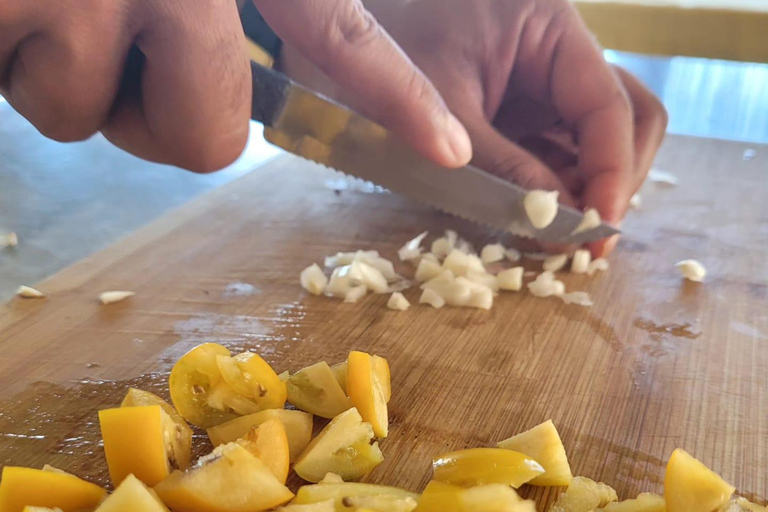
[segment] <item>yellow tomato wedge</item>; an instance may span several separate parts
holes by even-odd
[[[390,368],[387,360],[382,357],[374,355],[372,358],[374,371],[378,378],[378,380],[381,385],[386,402],[389,403],[391,396],[391,377]]]
[[[271,419],[277,419],[281,421],[285,429],[288,440],[290,456],[291,461],[295,461],[309,443],[311,439],[313,428],[313,418],[311,414],[301,411],[278,409],[270,409],[234,419],[230,421],[207,430],[208,436],[214,446],[233,442],[246,436],[251,429]]]
[[[333,499],[321,502],[308,504],[290,504],[277,509],[276,512],[335,512],[336,508]],[[344,512],[349,512],[348,510]]]
[[[656,494],[650,493],[641,493],[634,499],[625,500],[620,502],[613,502],[598,510],[606,512],[665,512],[666,508],[664,498]]]
[[[714,510],[728,501],[735,488],[726,482],[718,475],[683,450],[678,448],[672,454],[666,466],[665,485],[664,495],[667,512],[700,512],[706,510]]]
[[[314,485],[307,485],[300,488],[292,504],[312,504],[333,501],[336,512],[347,512],[351,509],[345,503],[355,506],[362,506],[366,503],[371,504],[374,499],[377,504],[376,510],[394,510],[399,511],[404,509],[412,510],[419,498],[418,494],[399,488],[379,485],[358,483],[321,483]],[[447,512],[447,508],[440,512]]]
[[[506,484],[492,484],[466,488],[437,481],[433,481],[428,484],[419,501],[417,512],[443,512],[447,511],[458,512],[535,512],[535,506],[533,501],[524,500],[518,496],[516,492]]]
[[[28,506],[24,507],[23,512],[63,512],[61,509],[57,508],[40,507],[32,506]]]
[[[280,419],[271,419],[254,428],[242,439],[237,441],[258,458],[266,466],[281,483],[285,484],[289,470],[289,445],[285,429]]]
[[[340,386],[331,368],[323,361],[309,367],[305,368],[290,376],[286,383],[288,401],[299,409],[324,418],[333,418],[352,407],[352,403]]]
[[[513,450],[525,454],[537,461],[545,470],[544,474],[533,479],[527,484],[537,486],[568,486],[573,478],[564,447],[556,428],[550,419],[538,426],[498,443],[498,448]]]
[[[252,399],[261,410],[279,408],[284,407],[287,393],[285,384],[266,361],[256,354],[249,352],[245,352],[232,357],[221,355],[217,356],[216,361],[224,381],[238,393],[247,398]]]
[[[383,461],[383,456],[377,443],[370,444],[373,437],[373,430],[370,424],[363,422],[358,410],[353,408],[344,412],[332,420],[309,444],[294,465],[294,471],[302,478],[311,482],[317,482],[324,478],[328,473],[334,473],[340,476],[345,480],[350,480],[361,477]]]
[[[545,472],[540,464],[528,456],[518,452],[496,448],[475,448],[448,453],[433,460],[434,480],[466,487],[498,483],[509,485],[516,488]]]
[[[186,472],[176,471],[154,489],[163,502],[176,512],[259,512],[273,508],[285,503],[293,497],[293,493],[275,478],[271,471],[256,457],[237,443],[231,443],[217,448],[209,455],[202,459],[200,465]]]
[[[158,405],[169,416],[173,423],[173,428],[176,432],[166,431],[168,441],[171,446],[171,452],[173,456],[172,464],[184,471],[189,465],[191,454],[192,430],[186,422],[170,404],[158,396],[152,393],[134,388],[130,388],[126,396],[121,404],[121,407],[137,407]]]
[[[169,510],[161,501],[157,495],[153,490],[147,488],[142,482],[132,475],[128,475],[123,481],[117,489],[97,508],[95,512],[131,512],[135,511],[148,512],[169,512]]]
[[[174,406],[181,416],[194,425],[204,428],[208,428],[235,418],[238,414],[224,404],[221,389],[227,389],[223,386],[217,387],[224,383],[216,361],[217,356],[231,356],[230,352],[223,346],[213,343],[205,343],[191,350],[179,359],[172,369],[169,380],[171,398]],[[212,405],[211,394],[215,391]]]
[[[346,381],[347,371],[347,362],[345,361],[341,363],[338,363],[330,367],[337,381],[345,394],[347,391],[347,385]]]
[[[364,420],[372,425],[375,436],[382,438],[388,437],[388,416],[387,403],[382,385],[377,374],[374,370],[373,359],[368,353],[354,351],[349,354],[347,364],[347,392],[350,398]]]
[[[561,493],[549,512],[587,512],[607,506],[610,503],[615,502],[619,499],[614,489],[603,483],[594,481],[585,477],[575,477],[565,492]]]
[[[55,471],[46,471],[28,468],[5,466],[2,471],[2,479],[0,483],[0,512],[21,512],[28,506],[58,508],[65,512],[73,512],[81,510],[94,508],[102,499],[106,495],[106,491],[97,485],[87,482],[67,473]]]

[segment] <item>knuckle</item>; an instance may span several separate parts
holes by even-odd
[[[540,186],[539,172],[540,168],[533,155],[526,155],[511,153],[506,153],[493,158],[487,163],[488,171],[502,178],[512,181],[522,187],[528,189],[536,188]]]
[[[355,46],[363,46],[380,36],[380,28],[377,22],[370,12],[366,10],[362,3],[358,0],[350,2],[343,2],[340,7],[335,10],[335,23],[333,24],[335,31],[335,39],[337,43]]]

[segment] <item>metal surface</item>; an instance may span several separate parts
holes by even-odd
[[[537,230],[531,224],[523,208],[526,190],[471,165],[460,169],[447,169],[431,162],[377,124],[295,83],[266,76],[275,72],[254,65],[254,119],[269,125],[265,130],[265,138],[274,144],[302,157],[365,180],[373,182],[397,193],[457,216],[517,235],[549,242],[580,244],[605,238],[618,233],[613,227],[603,224],[596,228],[572,236],[583,217],[582,213],[561,205],[553,223],[545,229]],[[262,98],[279,97],[278,110],[263,107]],[[277,92],[265,89],[273,85],[279,88]],[[285,86],[290,84],[287,96]]]

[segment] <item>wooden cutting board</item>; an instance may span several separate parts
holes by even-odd
[[[628,214],[624,236],[607,273],[591,277],[563,274],[569,290],[588,290],[596,304],[592,309],[566,305],[556,299],[537,299],[526,293],[502,293],[491,311],[415,306],[403,313],[386,310],[386,296],[369,296],[356,305],[309,295],[298,286],[298,273],[306,266],[340,250],[376,249],[392,259],[403,242],[426,229],[436,234],[451,226],[480,246],[490,234],[390,194],[349,189],[333,192],[335,174],[287,155],[157,221],[111,247],[39,284],[49,297],[44,300],[14,299],[0,310],[0,463],[39,467],[46,462],[107,484],[96,410],[117,405],[130,384],[166,395],[166,376],[175,359],[200,342],[217,341],[236,351],[247,349],[259,352],[279,371],[296,370],[317,360],[342,361],[351,348],[373,352],[389,358],[394,378],[390,436],[381,443],[386,459],[367,479],[420,490],[430,477],[430,458],[448,450],[489,445],[552,417],[562,434],[574,473],[605,481],[626,498],[643,491],[662,491],[664,462],[675,447],[683,447],[735,484],[744,496],[764,503],[768,492],[768,202],[768,147],[758,147],[756,159],[743,161],[744,144],[670,136],[656,165],[680,177],[679,187],[645,184],[642,209]],[[699,258],[710,270],[705,284],[683,282],[673,264],[684,258]],[[96,303],[100,291],[130,289],[138,295],[122,303],[106,306]],[[545,505],[559,490],[524,490]],[[207,449],[204,438],[197,438],[199,450]],[[416,289],[405,293],[415,303]]]

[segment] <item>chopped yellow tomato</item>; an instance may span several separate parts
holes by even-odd
[[[466,487],[498,483],[509,485],[516,488],[538,476],[544,473],[544,469],[534,460],[526,455],[515,451],[496,448],[475,448],[448,453],[433,460],[434,480]]]
[[[347,392],[350,398],[364,420],[372,425],[375,437],[385,438],[388,433],[388,414],[387,403],[382,384],[379,380],[378,374],[374,370],[373,358],[369,354],[362,352],[354,351],[349,354],[347,365]]]
[[[388,404],[391,398],[391,376],[389,364],[385,358],[374,355],[372,358],[374,371],[378,378],[379,383],[381,384],[385,399]]]
[[[336,364],[330,367],[340,386],[345,393],[347,393],[347,384],[346,380],[347,374],[347,363],[346,361]]]
[[[641,493],[634,499],[625,500],[620,502],[613,502],[608,504],[603,508],[597,510],[608,512],[665,512],[666,508],[664,498],[656,494],[650,493]]]
[[[2,471],[2,480],[0,480],[0,512],[21,512],[28,506],[58,508],[65,512],[73,512],[81,510],[94,508],[102,499],[106,495],[106,491],[97,485],[87,482],[67,473],[54,471],[46,471],[28,468],[5,466]]]
[[[171,469],[171,461],[174,460],[172,438],[176,431],[174,422],[158,405],[152,406],[118,408],[99,411],[99,418],[106,457],[113,484],[117,487],[128,475],[133,474],[140,480],[151,487],[157,484],[167,477]],[[184,457],[189,458],[188,454]]]
[[[417,512],[443,512],[447,511],[458,512],[535,512],[534,502],[521,499],[514,490],[507,485],[501,484],[492,484],[466,488],[438,481],[433,481],[428,484],[419,501]]]
[[[585,477],[575,477],[565,492],[561,493],[559,497],[549,512],[587,512],[604,507],[610,503],[618,500],[615,490],[609,486],[603,483],[599,483]]]
[[[281,483],[285,484],[289,470],[289,445],[285,429],[280,419],[271,419],[255,427],[242,439],[237,441],[258,458],[266,466]]]
[[[667,512],[700,512],[706,510],[715,510],[728,501],[735,488],[726,482],[718,475],[683,450],[678,448],[672,454],[666,466],[665,485],[664,495]]]
[[[213,343],[205,343],[191,350],[179,359],[172,369],[169,380],[171,398],[174,406],[181,416],[194,425],[204,428],[208,428],[229,421],[239,415],[223,402],[225,397],[231,399],[233,393],[224,393],[228,387],[223,380],[217,364],[217,356],[231,356],[230,352],[223,346]]]
[[[290,504],[275,510],[277,512],[335,512],[336,510],[333,500],[327,500],[322,502],[307,504]]]
[[[176,471],[154,489],[163,502],[176,512],[259,512],[270,509],[285,503],[293,497],[293,493],[275,478],[271,471],[256,457],[236,442],[217,447],[212,453],[201,460],[201,464],[186,472]]]
[[[189,465],[191,454],[192,430],[185,421],[171,405],[158,396],[152,393],[134,388],[130,388],[120,407],[132,407],[151,406],[156,405],[160,406],[173,422],[175,432],[169,437],[168,441],[172,448],[170,451],[175,462],[175,466],[184,471]],[[167,436],[171,431],[166,431]]]
[[[32,506],[28,506],[24,507],[23,512],[63,512],[61,509],[57,508],[40,507]]]
[[[303,486],[298,491],[292,504],[312,504],[325,502],[330,500],[334,503],[336,512],[349,512],[351,507],[346,507],[345,503],[350,504],[371,502],[374,498],[382,509],[386,511],[394,510],[401,511],[403,506],[411,507],[420,499],[418,494],[399,488],[379,485],[356,483],[322,483],[320,484]],[[390,507],[381,507],[381,504],[385,504]],[[447,508],[440,512],[447,512]]]
[[[147,488],[142,482],[132,475],[128,475],[123,481],[117,489],[97,508],[95,512],[131,512],[135,511],[148,512],[169,512],[169,510],[161,501],[157,495],[153,490]]]
[[[350,480],[361,477],[383,461],[383,456],[377,443],[370,444],[373,437],[373,430],[370,424],[363,422],[358,410],[353,408],[342,413],[331,421],[309,444],[294,465],[295,472],[302,478],[311,482],[317,482],[324,478],[328,473],[334,473],[340,476],[345,480]]]
[[[546,472],[527,483],[536,486],[568,486],[573,478],[564,447],[559,435],[552,421],[548,420],[538,426],[498,443],[498,448],[513,450],[525,454],[537,461]]]
[[[208,429],[207,434],[213,445],[217,446],[235,441],[244,437],[255,427],[272,419],[279,419],[283,424],[288,440],[290,456],[291,461],[295,461],[309,443],[311,439],[313,428],[313,419],[311,414],[301,411],[278,409],[271,409],[233,419],[228,422]]]
[[[333,372],[326,362],[320,362],[291,375],[286,383],[288,401],[299,409],[324,418],[333,418],[352,407],[352,403],[340,386]]]
[[[228,357],[223,355],[217,356],[216,360],[224,381],[238,393],[247,398],[252,399],[261,410],[279,408],[284,407],[287,393],[285,384],[266,361],[256,354],[249,352],[245,352],[232,357]]]

